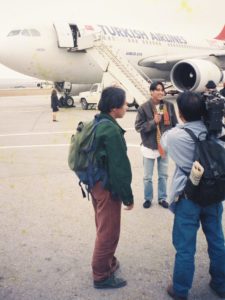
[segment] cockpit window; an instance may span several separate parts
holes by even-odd
[[[12,32],[11,30],[7,36],[12,36],[19,35],[21,31],[22,30],[12,30]]]
[[[22,30],[21,34],[25,36],[30,36],[30,34],[28,30],[27,29],[23,29],[25,30]]]
[[[34,29],[30,29],[31,35],[34,36],[40,36],[40,32],[38,30]]]
[[[11,36],[20,35],[18,34],[25,36],[40,36],[40,32],[38,30],[31,28],[33,29],[14,30],[10,31],[7,36]]]

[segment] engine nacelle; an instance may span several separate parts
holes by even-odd
[[[170,78],[172,83],[180,92],[190,90],[188,91],[202,92],[205,90],[205,86],[209,80],[213,80],[216,85],[222,80],[223,74],[221,70],[213,63],[209,61],[205,60],[197,59],[190,59],[186,60],[183,60],[175,64],[171,71]]]
[[[221,80],[224,84],[225,82],[225,71],[222,71],[222,80]]]

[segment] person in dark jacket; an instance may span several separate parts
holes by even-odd
[[[93,278],[94,287],[98,289],[119,288],[126,285],[126,281],[121,278],[117,278],[114,273],[119,268],[119,263],[117,259],[114,255],[119,241],[121,216],[121,202],[125,205],[127,210],[133,209],[133,196],[131,188],[131,184],[132,176],[130,163],[127,154],[127,149],[124,137],[125,132],[119,125],[115,119],[123,117],[127,109],[124,89],[116,87],[109,87],[103,90],[98,106],[100,111],[99,118],[109,120],[99,124],[96,130],[96,157],[98,162],[107,172],[106,181],[104,178],[95,184],[91,191],[92,201],[95,213],[96,232],[97,232],[92,262]]]
[[[58,100],[57,91],[54,89],[53,88],[51,95],[51,106],[53,113],[53,122],[56,122],[57,121],[56,117],[56,113],[59,111],[58,106]]]
[[[177,119],[173,104],[163,100],[165,93],[163,83],[159,81],[151,83],[150,88],[151,98],[139,107],[135,123],[135,130],[140,133],[142,141],[141,150],[143,156],[144,174],[144,199],[143,208],[150,208],[153,198],[153,188],[152,179],[155,160],[157,160],[158,174],[158,204],[165,208],[168,208],[167,195],[168,157],[161,147],[160,142],[160,138],[163,133],[177,124]]]

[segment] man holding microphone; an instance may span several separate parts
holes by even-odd
[[[150,88],[150,99],[139,107],[135,123],[135,130],[140,133],[142,138],[141,151],[143,156],[144,174],[144,200],[143,207],[148,208],[151,206],[153,198],[153,190],[152,179],[155,160],[157,160],[158,178],[158,204],[165,208],[168,208],[167,196],[168,158],[167,154],[165,153],[160,144],[161,135],[167,130],[173,127],[178,123],[173,104],[165,101],[163,99],[165,95],[165,91],[163,83],[159,81],[151,83]]]

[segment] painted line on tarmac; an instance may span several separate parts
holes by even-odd
[[[39,112],[51,112],[46,110],[40,109],[38,110],[19,110],[21,111],[15,110],[7,110],[3,111],[5,110],[0,111],[0,113],[4,113],[2,114],[7,113],[24,113]]]
[[[59,131],[55,132],[51,131],[49,132],[33,132],[17,133],[1,134],[0,133],[0,137],[4,137],[17,136],[21,136],[38,135],[44,135],[63,134],[67,133],[65,134],[70,134],[75,132],[75,130],[73,131]],[[126,131],[130,131],[134,130],[134,128],[125,128]]]
[[[0,146],[0,149],[16,149],[33,148],[39,148],[56,147],[68,147],[71,145],[69,144],[44,144],[40,145],[22,145],[16,146],[18,145],[6,146]],[[129,144],[128,142],[127,147],[140,147],[140,145],[134,144]]]
[[[2,134],[0,134],[0,137],[4,137],[17,136],[22,136],[37,135],[44,135],[59,134],[69,133],[73,133],[73,131],[64,131],[54,132],[50,131],[52,132],[34,132],[18,133]]]

